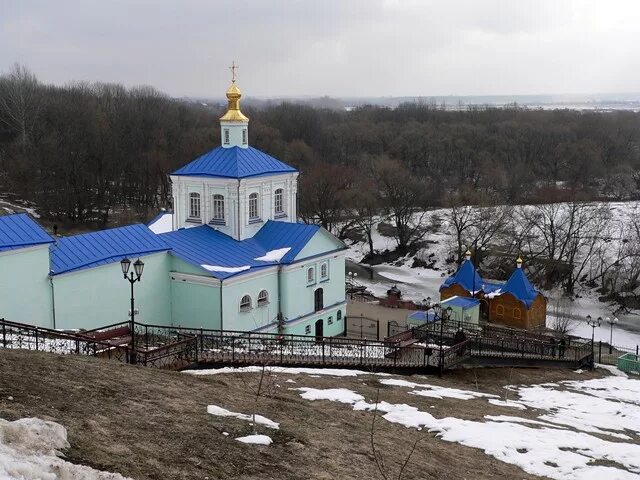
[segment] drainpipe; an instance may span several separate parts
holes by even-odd
[[[284,317],[282,311],[282,300],[281,279],[282,265],[278,265],[277,276],[278,303],[277,324],[277,330],[279,335],[284,335],[285,328],[284,323]]]
[[[55,300],[55,293],[54,288],[53,279],[51,275],[49,275],[49,279],[51,288],[52,302],[52,311],[53,329],[56,329],[56,321]]]
[[[240,189],[241,179],[238,179],[237,196],[237,216],[236,220],[237,226],[237,239],[241,241],[240,234]]]
[[[220,330],[222,331],[224,330],[223,325],[223,282],[224,281],[220,280]]]

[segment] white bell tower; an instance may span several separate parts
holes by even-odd
[[[223,148],[239,147],[244,148],[248,148],[248,128],[249,118],[244,115],[240,110],[241,90],[236,86],[235,71],[238,68],[233,61],[231,68],[232,74],[232,84],[226,92],[226,96],[228,100],[228,111],[220,118],[221,132],[221,144]]]

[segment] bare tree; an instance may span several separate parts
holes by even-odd
[[[0,77],[0,121],[8,127],[18,132],[23,151],[27,146],[37,121],[42,105],[42,96],[37,79],[34,74],[22,65],[15,64],[7,75]]]
[[[578,322],[573,314],[572,301],[564,296],[560,298],[556,299],[552,302],[552,312],[551,314],[552,318],[550,328],[564,336],[568,334],[577,326]]]

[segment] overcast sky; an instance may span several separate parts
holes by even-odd
[[[109,81],[130,85],[149,84],[172,95],[220,96],[229,85],[231,60],[239,63],[238,82],[244,93],[253,96],[329,95],[334,96],[400,96],[640,92],[640,1],[501,0],[394,0],[225,1],[203,0],[0,0],[0,72],[6,72],[14,61],[27,65],[44,82],[62,84],[70,80]]]

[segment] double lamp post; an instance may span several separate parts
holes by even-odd
[[[136,364],[137,362],[135,339],[135,320],[134,283],[140,282],[144,267],[144,263],[138,258],[133,264],[133,271],[130,271],[132,261],[125,257],[125,258],[120,261],[124,279],[129,281],[131,289],[130,308],[130,333],[131,337],[129,359],[129,364]]]

